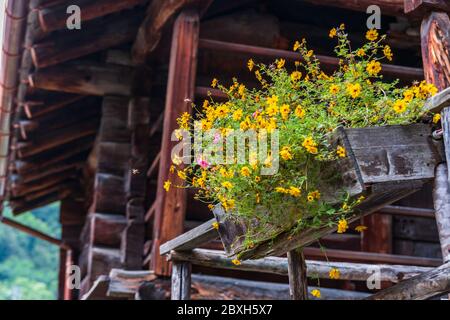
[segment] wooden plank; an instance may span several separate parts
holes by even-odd
[[[275,274],[286,276],[288,275],[288,261],[286,258],[274,257],[267,257],[262,259],[241,261],[241,265],[234,265],[231,260],[223,251],[204,249],[194,249],[191,251],[172,251],[168,259],[174,259],[180,261],[186,261],[196,265],[218,269],[226,269]],[[375,264],[363,263],[334,262],[311,260],[306,260],[307,272],[307,276],[311,278],[329,279],[329,271],[333,268],[339,269],[340,275],[339,280],[362,281],[366,281],[373,274],[371,270]],[[433,269],[429,267],[422,267],[403,265],[392,265],[376,263],[380,271],[380,280],[396,283]]]
[[[353,151],[360,167],[364,183],[379,183],[393,181],[404,181],[410,179],[430,179],[434,178],[434,168],[441,159],[436,149],[429,138],[431,134],[431,127],[427,125],[418,124],[403,126],[387,126],[382,128],[376,127],[357,129],[347,129],[346,132]]]
[[[118,215],[95,213],[91,213],[86,219],[86,223],[80,237],[83,244],[90,243],[93,245],[114,248],[119,248],[121,241],[121,235],[127,224],[125,217]]]
[[[72,0],[69,4],[79,6],[82,12],[82,23],[116,12],[134,7],[138,5],[144,4],[147,0],[118,0],[114,1],[106,0],[99,0],[95,1],[87,0]],[[67,12],[68,3],[65,2],[61,4],[53,6],[41,8],[38,11],[39,23],[42,30],[47,33],[60,29],[65,29],[68,15]]]
[[[438,232],[435,221],[431,219],[421,218],[399,217],[394,217],[393,226],[394,236],[399,239],[434,242],[437,243],[439,240],[438,236]]]
[[[439,267],[402,282],[396,285],[381,291],[367,298],[369,300],[423,300],[441,294],[446,293],[450,291],[450,263],[446,263]]]
[[[170,253],[173,250],[181,251],[188,250],[195,248],[205,243],[215,239],[219,236],[216,229],[214,229],[213,225],[217,220],[213,218],[197,227],[192,229],[185,233],[161,245],[159,249],[160,254],[163,255]]]
[[[435,113],[439,113],[445,107],[449,106],[450,104],[450,87],[447,88],[442,90],[432,97],[428,99],[427,100],[424,106],[424,109],[430,112]]]
[[[434,219],[435,215],[434,213],[434,209],[420,208],[405,206],[389,205],[379,210],[380,213],[389,214],[397,216],[422,217],[425,218],[430,218]]]
[[[443,259],[444,262],[446,263],[450,261],[450,189],[448,179],[448,170],[447,163],[439,164],[436,170],[436,175],[434,188],[433,193],[434,203],[436,216],[436,220],[439,236]]]
[[[421,40],[423,67],[426,81],[435,85],[440,90],[450,87],[450,58],[449,54],[450,48],[450,36],[448,32],[450,25],[450,19],[447,13],[439,12],[433,12],[426,16],[422,22],[421,29]]]
[[[171,282],[172,280],[171,291],[171,300],[190,300],[191,280],[191,264],[188,262],[184,262],[174,261],[172,267],[172,275]]]
[[[307,273],[307,268],[304,256],[301,248],[300,248],[289,251],[287,254],[288,266],[288,271],[290,294],[291,300],[307,300],[308,296]]]
[[[328,6],[350,10],[366,12],[367,8],[371,5],[376,5],[381,8],[381,13],[387,15],[400,16],[404,15],[404,0],[360,0],[356,1],[340,0],[306,0],[305,2],[315,5],[324,6]]]
[[[142,10],[130,11],[118,16],[113,16],[91,22],[84,25],[82,29],[74,33],[74,30],[66,30],[53,37],[49,40],[36,44],[31,48],[31,54],[35,68],[43,68],[55,65],[78,58],[113,47],[116,47],[129,42],[133,40],[143,17]]]
[[[29,82],[32,87],[51,91],[55,91],[85,95],[103,96],[108,95],[118,95],[127,96],[131,94],[131,87],[133,76],[133,69],[127,66],[113,65],[108,65],[90,62],[79,62],[75,63],[67,63],[38,70],[29,76]]]
[[[94,187],[95,191],[95,200],[94,207],[95,212],[104,213],[125,214],[126,206],[126,200],[124,188],[124,181],[123,177],[104,173],[97,173],[95,179],[95,183]]]
[[[392,247],[393,241],[392,236],[393,232],[392,227],[392,217],[393,216],[379,213],[375,213],[368,216],[362,217],[362,224],[368,228],[361,235],[361,251],[383,253],[392,253]]]
[[[112,269],[109,274],[110,281],[107,293],[108,297],[113,297],[131,299],[135,296],[140,286],[145,282],[150,282],[156,279],[156,276],[150,271],[133,271],[118,269]]]
[[[186,191],[182,188],[170,188],[169,193],[163,189],[164,182],[169,178],[169,169],[171,162],[171,151],[176,142],[171,142],[171,136],[177,125],[176,118],[184,112],[191,113],[191,102],[194,98],[194,85],[196,73],[199,26],[199,14],[192,11],[187,11],[180,14],[175,23],[173,34],[169,70],[169,77],[167,87],[167,92],[161,150],[161,159],[159,165],[157,196],[158,206],[156,210],[153,234],[153,245],[151,266],[157,275],[170,275],[170,266],[159,253],[159,246],[183,232],[183,227],[186,205]]]

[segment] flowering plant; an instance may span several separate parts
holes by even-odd
[[[383,43],[385,36],[379,36],[376,30],[369,30],[366,35],[368,41],[360,48],[352,49],[343,25],[331,30],[329,36],[338,40],[335,50],[339,63],[336,71],[326,75],[312,51],[307,48],[305,40],[295,42],[293,50],[299,53],[299,60],[287,69],[285,60],[279,59],[270,65],[257,64],[250,58],[247,67],[255,76],[261,87],[251,89],[234,79],[231,87],[226,87],[214,79],[211,87],[219,89],[228,96],[227,102],[216,102],[210,97],[192,117],[185,112],[178,120],[180,127],[175,136],[189,142],[195,135],[191,129],[195,127],[204,132],[213,130],[213,139],[205,139],[200,142],[200,148],[220,147],[208,155],[173,157],[174,166],[170,167],[174,178],[165,182],[165,189],[169,190],[173,180],[176,187],[193,187],[198,190],[196,198],[209,204],[211,209],[217,204],[221,204],[229,218],[238,218],[246,223],[247,229],[243,245],[251,248],[259,242],[272,238],[283,231],[301,232],[305,228],[336,225],[339,233],[345,232],[348,227],[347,220],[352,210],[365,197],[353,198],[343,192],[338,203],[327,202],[320,187],[321,170],[332,161],[347,157],[347,151],[343,145],[331,146],[330,135],[338,127],[350,128],[412,123],[424,116],[423,105],[425,99],[436,93],[437,89],[427,82],[415,83],[408,87],[400,87],[397,81],[383,82],[381,59],[392,60],[391,48]],[[253,131],[258,135],[277,136],[279,148],[257,156],[248,141],[244,143],[244,150],[247,161],[213,162],[212,158],[220,152],[235,150],[235,146],[223,145],[223,139],[236,132],[243,134]],[[276,161],[277,170],[266,175],[262,172],[275,165]],[[181,163],[187,159],[192,161],[186,166]]]

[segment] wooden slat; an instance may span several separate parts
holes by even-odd
[[[156,211],[153,235],[153,245],[151,265],[156,274],[170,276],[170,266],[159,253],[159,246],[183,232],[183,227],[186,205],[186,191],[182,188],[171,188],[168,193],[163,189],[164,182],[169,178],[169,169],[171,162],[171,151],[175,143],[171,141],[172,132],[177,126],[176,118],[184,112],[191,113],[191,102],[194,97],[194,85],[196,74],[199,27],[199,14],[193,11],[181,12],[175,23],[173,34],[170,60],[164,121],[159,169],[157,193],[158,205]]]
[[[171,279],[172,283],[171,288],[171,300],[190,300],[191,282],[191,264],[188,262],[184,262],[174,261],[172,268],[172,275]]]
[[[290,294],[291,300],[306,300],[308,297],[307,272],[307,268],[303,252],[301,248],[296,249],[292,250],[287,253],[289,285],[290,290]]]
[[[197,227],[192,229],[185,233],[161,245],[159,249],[160,254],[163,255],[170,253],[170,251],[175,250],[179,251],[188,250],[195,248],[218,237],[217,229],[214,229],[213,224],[217,221],[213,218]]]
[[[436,170],[436,175],[434,188],[433,193],[434,203],[436,215],[436,222],[437,224],[440,242],[443,259],[444,262],[450,262],[450,189],[448,181],[448,168],[447,163],[439,164]]]
[[[445,107],[450,105],[450,87],[441,91],[432,97],[427,100],[424,106],[424,109],[433,113],[438,113]]]
[[[418,217],[429,218],[434,219],[435,215],[433,209],[410,207],[403,206],[389,205],[379,210],[380,213],[390,214],[394,215],[403,216]]]

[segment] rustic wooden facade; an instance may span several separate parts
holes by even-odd
[[[265,61],[281,58],[292,61],[299,57],[290,50],[295,40],[305,37],[325,68],[331,71],[339,62],[330,56],[332,43],[327,36],[330,28],[345,21],[355,44],[363,40],[366,27],[366,8],[374,3],[381,8],[383,31],[388,33],[388,42],[396,53],[393,64],[383,65],[384,76],[408,82],[426,79],[442,90],[450,87],[448,1],[402,0],[343,1],[339,0],[114,0],[8,0],[6,10],[1,81],[0,140],[0,197],[18,214],[61,200],[62,239],[55,239],[2,217],[3,222],[61,247],[59,298],[164,299],[170,296],[170,284],[166,277],[193,273],[192,284],[171,288],[176,298],[272,298],[289,297],[287,271],[299,257],[288,254],[289,263],[284,258],[267,258],[259,263],[245,263],[231,271],[221,251],[222,246],[208,220],[213,217],[207,208],[195,201],[189,191],[173,188],[167,193],[162,189],[170,166],[171,134],[176,125],[175,119],[182,111],[191,112],[191,102],[200,102],[210,94],[216,99],[224,99],[222,93],[208,87],[211,79],[216,77],[226,83],[235,75],[249,86],[256,85],[244,67],[249,58]],[[340,281],[322,280],[324,298],[362,298],[369,294],[361,283],[368,275],[361,271],[365,264],[379,264],[382,269],[384,288],[417,274],[426,277],[449,258],[448,203],[434,210],[431,182],[419,191],[362,219],[368,230],[362,234],[328,235],[320,240],[327,249],[325,254],[315,243],[303,249],[307,269],[293,270],[289,275],[306,282],[306,277],[317,273],[327,279],[322,260],[327,259],[339,265],[342,273]],[[200,233],[201,237],[190,249],[201,246],[188,254],[178,245],[169,258],[178,261],[172,271],[170,262],[160,252],[160,246],[190,229]],[[65,281],[67,265],[80,265],[83,280],[80,291],[68,291]],[[78,5],[82,11],[81,29],[68,30],[66,26],[68,5]],[[442,171],[434,189],[446,189]],[[441,94],[442,102],[434,101],[433,106],[445,107],[450,99]],[[427,297],[427,293],[420,292],[408,298]],[[238,287],[232,285],[239,277],[258,281],[240,280]],[[307,295],[300,288],[293,296],[298,297]],[[443,110],[443,119],[448,121],[448,110]],[[435,190],[435,198],[447,193]]]

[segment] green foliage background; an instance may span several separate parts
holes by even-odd
[[[6,225],[0,224],[0,300],[42,300],[57,299],[59,252],[57,247],[39,239],[34,238],[25,234]],[[26,213],[14,218],[8,207],[3,211],[4,216],[17,220],[21,223],[46,233],[55,237],[60,238],[61,228],[59,222],[59,203],[55,204]]]

